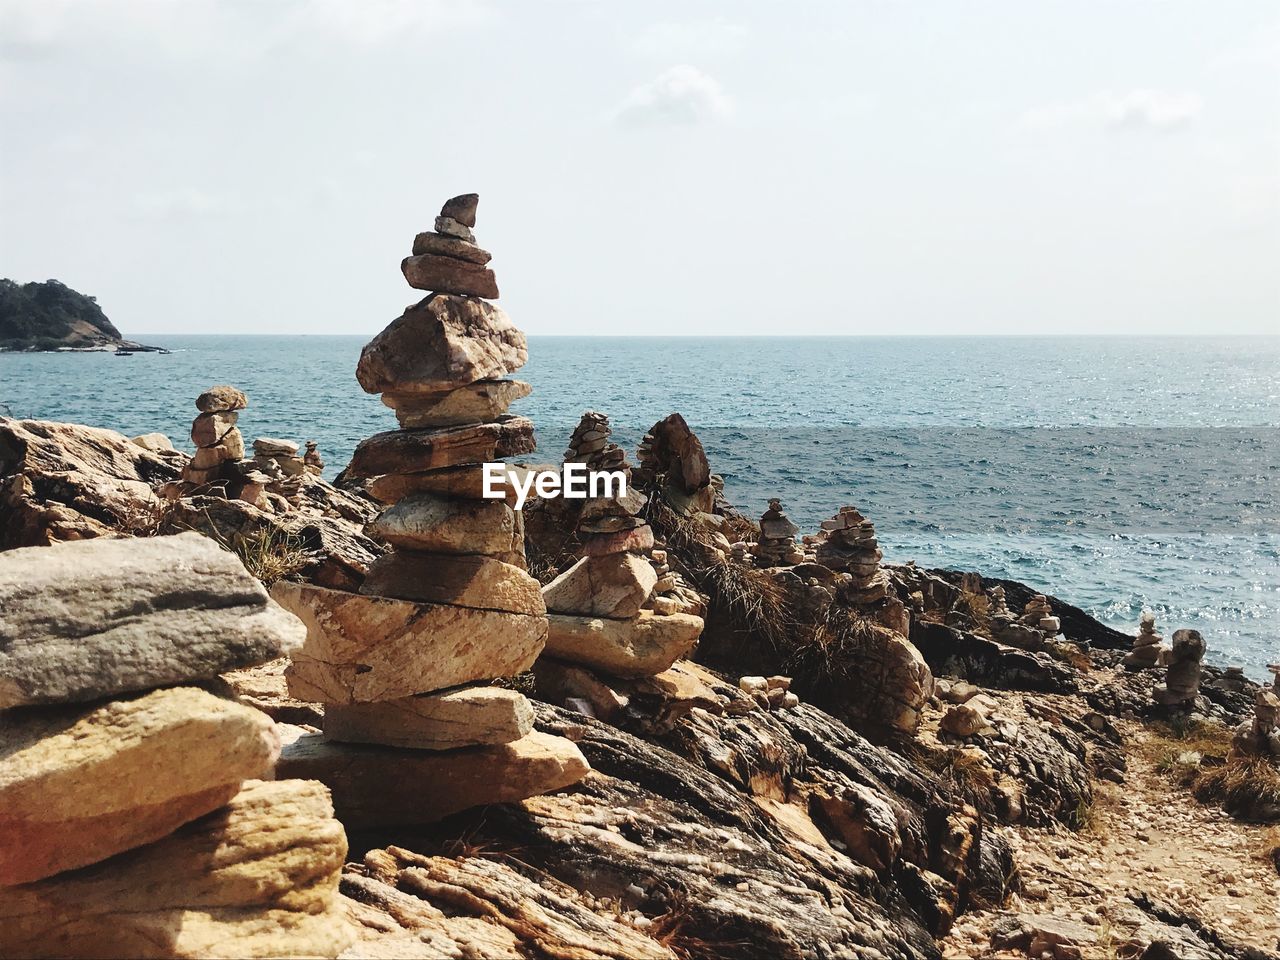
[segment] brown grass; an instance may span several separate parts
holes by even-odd
[[[856,609],[832,603],[826,610],[825,618],[818,623],[794,631],[790,638],[786,667],[798,675],[839,682],[849,680],[866,669],[867,664],[880,661],[878,651],[881,645],[879,634],[885,628]]]
[[[920,757],[925,764],[938,773],[938,785],[945,792],[954,792],[975,807],[984,812],[990,812],[994,807],[992,792],[997,783],[995,772],[982,756],[973,751],[952,748],[944,751],[936,751]]]
[[[125,513],[118,518],[117,527],[123,533],[131,537],[146,538],[161,536],[170,522],[175,505],[170,501],[154,496],[144,501],[140,500],[130,503]]]
[[[295,534],[272,527],[265,527],[247,534],[236,534],[230,543],[219,541],[238,556],[250,574],[267,586],[296,574],[310,563],[310,557]]]
[[[1224,763],[1204,771],[1195,782],[1192,793],[1202,802],[1220,801],[1228,813],[1245,813],[1260,806],[1280,806],[1280,772],[1267,758],[1253,757],[1234,757]]]

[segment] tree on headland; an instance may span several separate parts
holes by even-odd
[[[20,284],[8,279],[0,279],[0,349],[56,349],[60,347],[85,347],[121,341],[121,334],[106,316],[94,298],[76,291],[57,280]]]

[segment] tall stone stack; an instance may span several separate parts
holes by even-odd
[[[0,867],[0,957],[73,957],[337,956],[353,938],[338,897],[338,880],[348,845],[322,784],[273,778],[281,740],[267,715],[197,687],[224,672],[287,655],[302,643],[304,627],[276,605],[233,555],[197,533],[136,540],[88,540],[0,553]]]
[[[192,423],[191,439],[196,448],[194,456],[182,470],[182,479],[188,483],[203,486],[219,480],[238,481],[238,474],[228,466],[243,459],[245,452],[244,440],[237,426],[239,412],[247,406],[248,400],[245,394],[234,387],[222,385],[213,387],[198,396],[196,403],[199,414]]]
[[[1234,733],[1231,749],[1231,757],[1260,757],[1275,761],[1280,760],[1280,699],[1273,690],[1262,688],[1256,692],[1253,720],[1242,723]]]
[[[585,411],[572,435],[563,459],[565,463],[576,462],[586,464],[592,471],[621,471],[626,475],[630,484],[631,471],[621,447],[610,441],[611,428],[608,416],[595,411]]]
[[[1132,649],[1123,659],[1123,666],[1130,670],[1138,670],[1159,665],[1167,655],[1168,650],[1162,643],[1163,637],[1157,632],[1154,612],[1145,609],[1141,616],[1138,634],[1136,635]]]
[[[1190,706],[1198,696],[1202,667],[1202,661],[1207,647],[1200,633],[1191,629],[1178,629],[1173,635],[1165,683],[1156,686],[1153,695],[1157,703],[1164,706],[1178,708]]]
[[[369,491],[388,506],[365,530],[392,549],[372,565],[358,595],[299,584],[277,584],[274,595],[308,625],[307,643],[285,674],[294,697],[325,703],[324,736],[291,732],[281,763],[282,770],[328,783],[343,822],[362,826],[431,821],[477,804],[513,801],[575,783],[590,769],[572,742],[532,731],[533,708],[521,693],[491,683],[529,670],[547,640],[546,610],[537,581],[525,572],[522,520],[505,499],[484,498],[483,463],[535,450],[531,421],[505,413],[511,401],[528,394],[528,385],[504,378],[527,361],[526,339],[500,308],[479,297],[497,295],[488,255],[472,242],[477,198],[471,194],[445,203],[433,233],[419,234],[402,268],[411,285],[431,291],[365,346],[356,370],[360,385],[395,410],[401,429],[372,436],[358,446],[346,473],[370,480]]]
[[[817,562],[831,569],[849,574],[852,581],[843,588],[844,595],[852,604],[865,605],[877,602],[887,596],[888,580],[880,565],[883,554],[878,545],[873,522],[867,519],[854,506],[843,506],[833,518],[822,522],[823,539],[818,543],[816,551]]]
[[[795,538],[800,529],[785,513],[780,499],[773,498],[768,501],[768,507],[760,519],[760,536],[754,551],[756,561],[761,567],[792,566],[804,562],[805,558],[803,551],[797,546]]]

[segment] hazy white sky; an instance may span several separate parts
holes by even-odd
[[[478,240],[494,253],[503,306],[528,333],[902,333],[1277,332],[1280,322],[1280,6],[1273,0],[786,0],[644,0],[0,0],[0,274],[22,281],[55,277],[92,295],[125,332],[374,333],[414,299],[398,263],[450,194],[480,192]]]

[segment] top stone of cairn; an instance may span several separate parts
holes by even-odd
[[[450,218],[469,228],[475,228],[479,196],[475,192],[454,197],[446,201],[440,210],[440,216]]]

